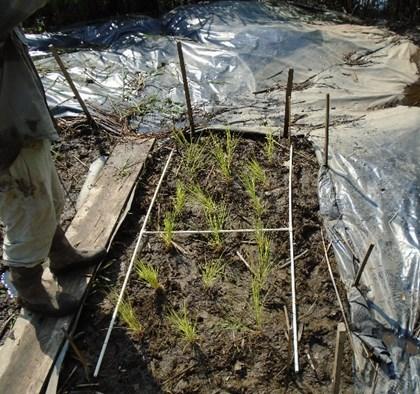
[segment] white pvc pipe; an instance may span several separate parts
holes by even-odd
[[[293,151],[293,146],[291,143],[290,150],[289,175],[289,235],[290,249],[291,275],[292,297],[292,322],[293,340],[294,362],[294,368],[295,372],[299,372],[298,344],[297,321],[296,299],[295,276],[294,246],[293,243],[293,227],[292,204],[292,185]]]
[[[103,359],[110,337],[117,316],[118,310],[122,300],[129,278],[131,272],[138,254],[140,247],[142,238],[145,232],[146,226],[155,201],[164,178],[170,162],[174,152],[173,148],[170,153],[160,178],[147,212],[142,225],[139,235],[127,272],[119,295],[118,300],[113,313],[111,321],[109,325],[105,339],[97,362],[93,376],[97,378]]]

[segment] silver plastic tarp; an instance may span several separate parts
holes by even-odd
[[[339,14],[327,13],[311,16],[301,9],[290,6],[272,7],[258,2],[220,2],[177,8],[159,20],[145,17],[133,17],[76,27],[57,33],[28,35],[29,45],[47,92],[49,105],[56,116],[80,114],[80,109],[48,51],[49,43],[66,50],[62,57],[85,100],[92,106],[131,116],[131,124],[140,132],[156,131],[185,123],[184,96],[176,53],[176,40],[182,40],[196,121],[202,124],[277,133],[283,126],[284,91],[288,68],[294,68],[295,84],[292,99],[293,132],[309,134],[322,163],[323,129],[326,93],[330,93],[332,102],[329,170],[323,168],[320,173],[319,191],[321,211],[339,263],[340,274],[348,290],[356,355],[355,360],[355,392],[371,392],[375,375],[373,365],[363,357],[362,342],[379,362],[376,393],[420,393],[419,317],[420,263],[419,244],[419,196],[420,108],[401,106],[404,88],[418,79],[418,48],[410,42],[382,28],[346,24]],[[370,243],[375,244],[358,289],[352,286],[356,271]]]

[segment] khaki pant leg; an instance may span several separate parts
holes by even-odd
[[[15,161],[8,170],[0,173],[0,220],[3,224],[5,231],[3,250],[3,259],[7,265],[20,267],[31,267],[40,263],[48,256],[52,241],[63,207],[64,198],[62,190],[54,164],[51,157],[49,140],[41,140],[24,147]]]

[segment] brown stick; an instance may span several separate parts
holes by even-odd
[[[84,101],[80,95],[71,77],[66,68],[55,47],[51,45],[50,46],[51,51],[65,78],[69,85],[73,93],[86,116],[88,121],[92,126],[97,126],[87,107]]]
[[[84,369],[86,379],[89,381],[89,369],[88,364],[85,357],[83,355],[78,348],[75,343],[72,336],[70,335],[63,329],[62,331],[64,335],[70,344],[70,345],[75,353],[79,361],[82,365]]]
[[[340,390],[340,382],[342,365],[344,354],[344,343],[346,332],[346,327],[344,323],[339,323],[337,326],[337,330],[336,343],[333,374],[333,379],[332,394],[339,394]]]
[[[191,101],[188,83],[185,64],[182,47],[182,43],[178,40],[177,45],[178,55],[179,59],[182,77],[186,102],[191,135],[191,137],[195,129],[192,110]]]
[[[355,349],[353,343],[350,327],[345,311],[344,306],[341,300],[335,280],[333,274],[331,266],[328,255],[328,253],[323,234],[323,232],[321,229],[321,237],[323,245],[326,263],[327,263],[328,269],[330,276],[335,292],[343,318],[344,322],[352,349],[355,354]]]
[[[361,277],[362,274],[369,258],[374,247],[374,244],[370,244],[368,249],[362,262],[359,268],[354,281],[353,286],[357,287],[359,284]]]
[[[326,110],[325,131],[325,135],[324,156],[324,163],[325,167],[328,167],[328,156],[329,138],[329,134],[330,114],[330,96],[328,93],[326,96]]]
[[[289,135],[290,118],[291,108],[291,97],[293,85],[293,81],[294,69],[289,69],[288,75],[288,79],[286,91],[285,104],[284,128],[283,133],[283,137],[288,139]]]

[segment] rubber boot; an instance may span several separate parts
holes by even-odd
[[[17,301],[20,305],[29,310],[45,316],[53,316],[57,317],[64,316],[74,313],[78,309],[79,301],[74,297],[62,291],[57,282],[53,280],[43,281],[42,276],[44,269],[41,264],[32,268],[10,267],[10,281],[16,289],[18,296]]]
[[[63,273],[78,269],[84,268],[98,263],[106,257],[106,253],[105,249],[93,251],[82,250],[78,250],[73,247],[67,239],[63,230],[59,227],[57,227],[52,243],[49,255],[50,263],[50,270],[55,274]]]

